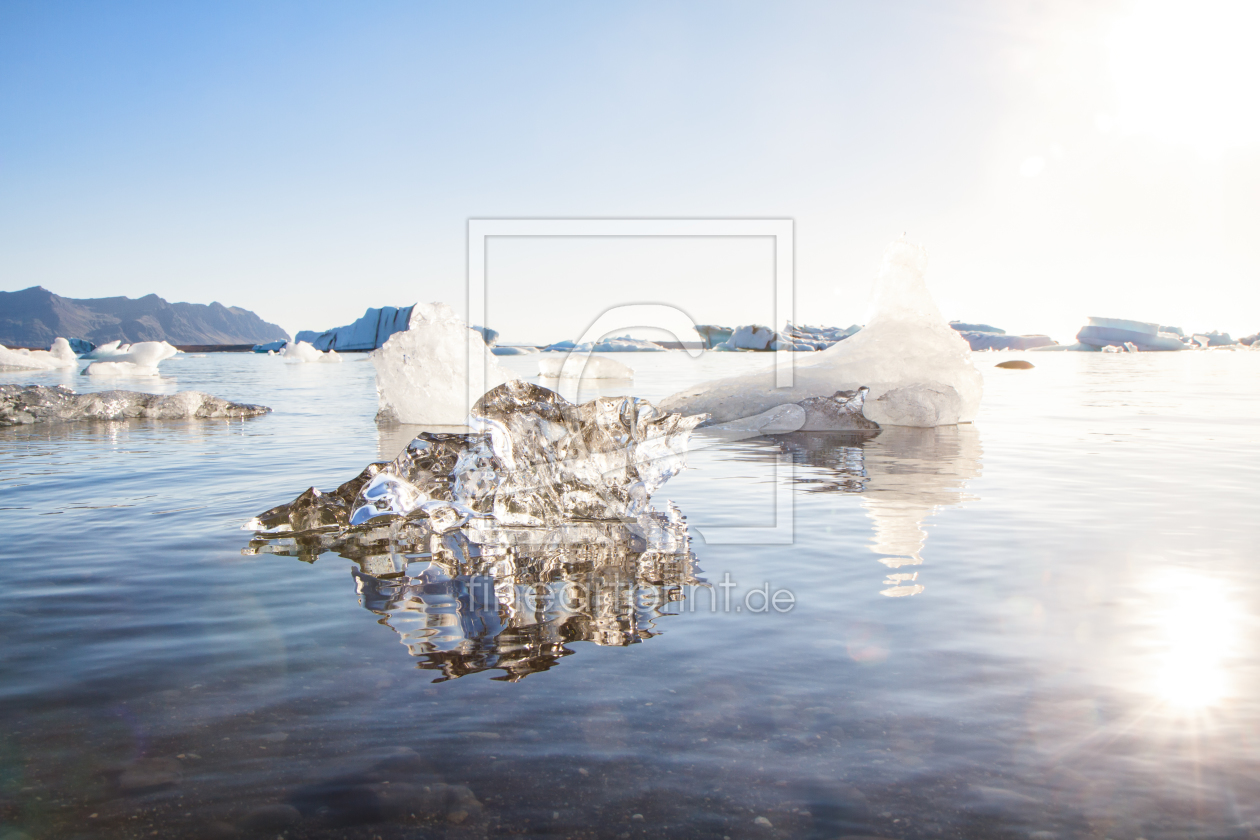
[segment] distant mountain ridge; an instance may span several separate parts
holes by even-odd
[[[0,292],[0,343],[8,346],[47,347],[57,337],[84,338],[98,345],[115,339],[128,343],[163,340],[181,345],[249,344],[290,338],[287,332],[246,309],[218,304],[171,303],[153,293],[136,299],[121,297],[73,299],[60,296],[39,286],[14,292]]]

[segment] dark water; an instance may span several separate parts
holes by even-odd
[[[506,613],[476,601],[476,589],[415,562],[385,580],[345,558],[248,555],[241,522],[313,485],[328,489],[405,445],[406,432],[376,429],[370,364],[291,366],[264,357],[223,355],[164,363],[173,381],[118,384],[63,377],[73,387],[195,388],[277,409],[265,418],[232,422],[106,424],[0,431],[0,504],[4,541],[0,575],[0,828],[34,837],[689,837],[1100,838],[1249,837],[1260,831],[1260,676],[1257,666],[1260,353],[1028,354],[1035,371],[992,370],[1007,355],[976,355],[988,383],[983,411],[975,426],[933,430],[888,429],[871,438],[819,434],[701,444],[656,501],[672,500],[690,525],[690,555],[647,570],[635,555],[550,555],[518,573],[521,584],[565,585],[565,569],[600,570],[613,607]],[[745,356],[636,355],[634,393],[655,398],[718,371],[757,363]],[[62,382],[60,375],[8,373],[4,381]],[[537,358],[506,360],[526,372]]]

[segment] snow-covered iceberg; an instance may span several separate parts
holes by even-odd
[[[11,349],[0,345],[0,368],[14,368],[28,370],[51,370],[75,367],[77,363],[77,357],[67,339],[58,336],[50,350],[29,350],[22,348]]]
[[[379,402],[378,421],[430,425],[464,425],[473,401],[492,388],[514,378],[512,374],[498,365],[480,333],[469,328],[447,304],[415,304],[412,310],[410,329],[395,334],[371,357],[376,370]]]
[[[148,341],[130,345],[125,352],[117,352],[121,348],[116,348],[112,355],[105,356],[106,361],[94,361],[83,370],[83,375],[100,376],[160,376],[158,366],[161,362],[178,354],[179,350],[165,341]],[[105,348],[97,348],[97,352]]]
[[[442,533],[463,527],[474,519],[490,520],[481,526],[550,526],[577,520],[629,521],[648,511],[652,494],[683,467],[690,433],[702,418],[663,413],[644,400],[629,397],[601,398],[575,406],[554,392],[537,385],[514,381],[498,386],[479,400],[472,413],[479,430],[465,434],[421,433],[392,463],[368,465],[359,475],[327,494],[311,488],[291,503],[267,511],[245,525],[246,529],[274,535],[328,528],[340,533],[352,527],[420,519],[431,532]]]
[[[946,324],[928,290],[924,279],[927,258],[925,249],[902,238],[890,244],[876,280],[871,314],[863,330],[822,352],[810,354],[795,363],[792,388],[775,388],[775,369],[710,382],[676,393],[662,402],[663,410],[688,414],[709,414],[719,424],[750,417],[779,406],[865,387],[869,388],[863,411],[865,417],[879,424],[925,427],[970,422],[978,412],[982,391],[982,377],[972,363],[970,348],[959,333]]]
[[[233,403],[199,392],[192,391],[166,395],[159,395],[117,390],[80,394],[64,387],[0,385],[0,426],[26,425],[42,422],[91,420],[118,420],[138,418],[162,419],[240,418],[257,416],[269,412],[269,407]]]
[[[279,355],[283,356],[286,362],[293,363],[340,363],[343,358],[334,350],[321,351],[311,344],[305,341],[287,342],[279,351]]]

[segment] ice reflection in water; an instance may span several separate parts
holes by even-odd
[[[337,544],[336,553],[357,563],[353,573],[361,605],[382,617],[381,623],[392,628],[422,668],[442,671],[437,682],[495,668],[507,672],[496,679],[512,681],[549,668],[571,652],[568,644],[585,640],[602,646],[626,646],[656,636],[655,618],[679,612],[698,587],[708,587],[699,577],[684,516],[672,505],[664,512],[651,511],[630,522],[571,522],[549,527],[499,527],[480,519],[459,530],[436,535],[421,522],[378,528]],[[318,532],[252,540],[247,553],[284,555],[314,562],[329,548]]]
[[[363,606],[383,617],[382,623],[393,628],[422,668],[442,671],[440,681],[493,668],[507,672],[498,678],[511,681],[548,668],[572,652],[566,645],[583,640],[607,646],[627,646],[656,635],[654,618],[679,610],[682,601],[700,584],[684,521],[674,508],[667,514],[649,514],[639,519],[646,528],[618,523],[574,523],[562,529],[490,528],[432,538],[428,552],[408,555],[405,573],[378,564],[382,574],[369,573],[366,561],[353,573]]]
[[[777,444],[797,462],[818,469],[798,476],[797,481],[813,492],[861,493],[861,503],[876,530],[870,548],[883,556],[879,561],[889,568],[880,594],[890,597],[913,596],[925,591],[917,570],[898,571],[923,564],[923,553],[928,536],[923,523],[940,509],[958,506],[977,497],[966,493],[967,482],[980,476],[983,453],[978,430],[971,424],[931,428],[889,427],[873,434],[822,432],[800,432],[776,437]]]

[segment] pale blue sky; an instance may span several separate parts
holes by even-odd
[[[841,3],[231,3],[0,2],[0,289],[40,284],[67,296],[143,295],[246,306],[292,331],[346,324],[366,307],[442,299],[463,308],[465,221],[470,217],[788,217],[797,220],[797,320],[845,325],[863,318],[871,278],[886,242],[904,231],[930,250],[931,285],[945,315],[1068,338],[1090,313],[1173,322],[1192,329],[1260,330],[1260,135],[1254,120],[1220,118],[1201,103],[1255,102],[1259,71],[1236,49],[1228,34],[1257,22],[1245,0],[1186,18],[1180,4],[959,2]],[[508,340],[549,340],[579,333],[603,305],[670,297],[705,322],[764,321],[769,294],[757,292],[768,261],[737,242],[724,254],[686,246],[565,250],[562,242],[492,250],[492,288],[517,288],[490,312]]]

